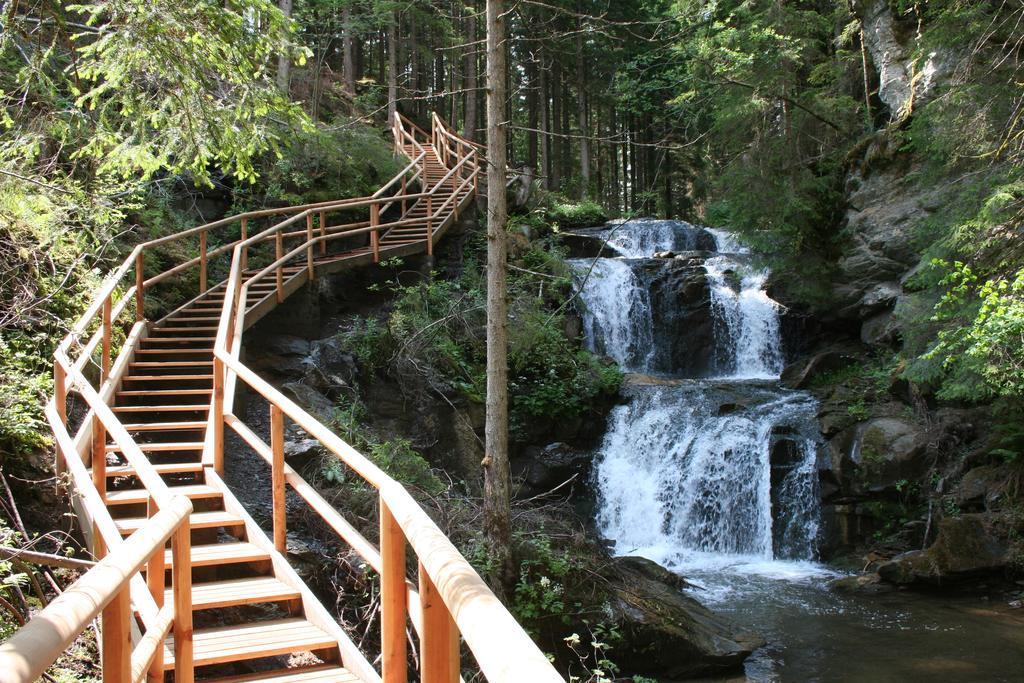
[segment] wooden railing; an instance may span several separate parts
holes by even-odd
[[[104,681],[162,680],[163,641],[174,630],[176,682],[193,681],[189,500],[171,496],[166,484],[109,406],[139,342],[148,332],[147,295],[172,278],[196,277],[199,295],[208,291],[212,266],[230,257],[223,304],[214,349],[213,389],[202,462],[213,477],[224,474],[224,428],[232,429],[272,466],[274,544],[283,552],[285,535],[284,489],[290,487],[381,576],[383,681],[406,683],[406,625],[410,620],[420,639],[422,681],[452,683],[460,678],[460,634],[489,682],[562,681],[548,661],[455,547],[403,487],[240,361],[243,332],[262,306],[270,309],[317,275],[317,259],[330,257],[329,242],[367,238],[374,263],[381,259],[381,239],[390,229],[425,224],[424,250],[431,255],[439,219],[459,212],[471,186],[476,191],[482,171],[478,145],[460,137],[434,115],[429,134],[397,114],[391,126],[396,148],[410,157],[410,163],[371,197],[246,212],[138,245],[101,285],[95,299],[55,352],[54,395],[45,408],[56,441],[56,468],[67,485],[86,540],[102,560],[76,584],[80,589],[38,615],[0,650],[0,665],[10,661],[29,680],[45,668],[96,613],[102,612]],[[286,416],[378,491],[380,546],[375,547],[283,460],[283,429]],[[108,440],[112,440],[148,493],[150,522],[125,541],[106,507]],[[239,381],[270,403],[271,433],[268,445],[234,413],[234,398]],[[179,251],[193,241],[198,255],[147,277],[147,255],[174,242]],[[250,285],[273,276],[275,296],[249,307]],[[169,537],[172,545],[172,602],[164,606],[164,544]],[[80,420],[68,420],[69,395],[77,396],[86,410]],[[410,547],[419,561],[415,582],[406,577],[406,554]],[[131,612],[138,615],[144,631],[131,651]],[[426,171],[436,159],[448,171],[433,183]],[[427,218],[405,218],[408,209],[423,200]],[[254,257],[270,261],[255,271],[248,266]],[[267,219],[277,222],[254,232],[253,223]],[[402,217],[391,221],[386,216],[399,206]],[[52,625],[53,614],[62,615],[63,626]],[[78,593],[94,595],[89,608]],[[291,276],[296,263],[302,264],[301,277]],[[351,212],[370,213],[353,221]],[[113,352],[123,332],[118,355]]]

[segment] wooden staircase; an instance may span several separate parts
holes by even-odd
[[[457,136],[434,115],[430,134],[397,115],[392,127],[397,148],[411,163],[372,197],[251,212],[142,244],[109,276],[96,299],[55,353],[55,395],[45,410],[57,444],[58,473],[66,470],[74,509],[100,563],[0,648],[0,680],[33,681],[101,611],[104,679],[117,683],[219,681],[407,683],[407,626],[419,636],[421,680],[425,683],[458,683],[460,633],[489,681],[561,681],[546,659],[474,571],[403,487],[241,363],[242,333],[314,278],[392,258],[432,252],[435,244],[473,201],[481,170],[477,146]],[[380,576],[380,674],[287,562],[285,487],[289,487]],[[379,493],[380,548],[368,541],[283,460],[284,418],[288,417]],[[271,480],[252,483],[272,491],[273,538],[255,522],[224,481],[224,431],[231,429],[271,466]],[[167,280],[198,269],[199,294],[153,323],[145,318],[147,291]],[[270,443],[250,428],[232,409],[239,382],[270,405]],[[183,239],[198,239],[198,256],[146,278],[146,250]],[[134,317],[116,361],[112,356],[112,332],[134,301]],[[90,410],[73,432],[69,430],[68,393],[78,393]],[[209,261],[219,256],[230,256],[229,278],[208,287]],[[211,248],[207,241],[213,229],[238,225],[238,239]],[[406,548],[419,560],[414,582],[407,574]],[[136,280],[117,301],[118,283],[132,270]],[[266,218],[276,221],[261,232],[250,232],[250,222]],[[356,221],[333,226],[328,218],[340,215]],[[91,361],[99,367],[98,380],[84,371]]]

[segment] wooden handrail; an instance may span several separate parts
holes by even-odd
[[[126,637],[128,609],[137,612],[146,631],[132,653],[119,657],[108,679],[137,681],[162,669],[162,642],[175,629],[175,680],[192,681],[190,539],[186,513],[162,538],[159,549],[135,558],[137,534],[124,541],[105,504],[105,453],[108,436],[149,495],[151,519],[145,530],[181,505],[108,404],[146,328],[145,299],[148,288],[198,267],[200,296],[207,290],[210,260],[230,253],[229,276],[216,288],[225,287],[213,352],[213,390],[202,456],[208,479],[220,481],[224,460],[224,429],[232,429],[271,466],[274,545],[282,551],[286,536],[285,489],[290,486],[382,579],[383,681],[405,683],[406,626],[410,621],[420,637],[422,681],[458,682],[460,633],[489,681],[562,681],[519,625],[409,493],[381,469],[242,363],[241,352],[251,286],[273,275],[278,302],[319,273],[316,253],[325,254],[330,241],[369,236],[375,261],[380,258],[381,238],[387,231],[407,225],[427,225],[426,252],[431,255],[435,234],[464,208],[480,178],[479,146],[457,136],[434,114],[430,134],[398,114],[391,123],[396,149],[410,157],[409,163],[371,196],[246,212],[141,244],[105,279],[93,301],[55,352],[55,395],[45,409],[56,439],[59,466],[66,467],[89,540],[107,554],[99,566],[123,567],[127,573],[111,585],[107,611],[112,615],[103,637],[113,643]],[[381,546],[374,546],[283,459],[284,419],[290,419],[379,492]],[[233,411],[238,381],[269,401],[271,437],[268,445]],[[199,254],[145,277],[145,255],[154,247],[191,237],[197,238]],[[116,362],[111,357],[113,332],[131,301],[135,303],[135,322]],[[80,395],[89,411],[75,436],[67,431],[66,401],[69,390]],[[163,543],[172,536],[173,603],[162,605],[164,572]],[[273,242],[271,263],[251,273],[248,268],[249,249]],[[370,219],[328,227],[330,214],[369,208]],[[209,231],[238,223],[238,239],[210,248]],[[89,380],[85,369],[99,348],[102,352],[98,385]],[[419,567],[413,579],[406,575],[405,555],[411,549]],[[407,217],[410,205],[423,201],[428,209],[426,217]],[[382,213],[400,202],[402,215],[383,224]],[[251,220],[281,216],[264,230],[252,230]],[[427,181],[427,169],[443,165],[444,177],[432,184]],[[288,263],[301,259],[301,271],[283,271]],[[148,561],[148,587],[138,571]],[[121,290],[123,279],[134,270],[134,282]],[[85,466],[91,448],[93,473]],[[22,640],[12,646],[24,653]]]
[[[126,625],[129,617],[128,584],[155,552],[163,553],[164,544],[187,520],[193,509],[190,500],[177,495],[172,501],[126,541],[117,553],[110,553],[0,646],[0,672],[5,683],[33,683],[62,654],[98,614],[104,612],[104,631],[110,628],[109,619],[121,619]],[[137,671],[141,676],[133,675],[131,653],[126,651],[106,651],[104,655],[104,680],[138,681],[145,675],[150,663],[140,659]],[[112,606],[122,614],[108,614]],[[112,673],[108,678],[108,659]]]

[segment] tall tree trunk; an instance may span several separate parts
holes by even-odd
[[[572,173],[572,138],[569,136],[571,132],[571,115],[568,96],[562,98],[560,109],[560,128],[563,133],[559,155],[560,175],[563,179],[569,179]],[[565,73],[560,76],[561,87],[555,93],[561,92],[561,88],[570,88],[571,75],[566,68]],[[560,64],[559,73],[563,70]]]
[[[538,136],[537,132],[538,126],[538,95],[537,78],[538,68],[535,54],[531,53],[527,57],[525,65],[527,110],[527,144],[526,165],[536,170],[538,161]]]
[[[671,219],[674,213],[673,190],[672,178],[673,164],[671,150],[665,148],[663,159],[662,171],[664,178],[664,192],[663,196],[664,208],[664,218]]]
[[[344,88],[349,95],[355,97],[356,91],[355,39],[350,7],[346,5],[342,10],[343,38],[343,76]]]
[[[590,167],[591,163],[590,154],[589,123],[587,107],[585,70],[583,60],[583,39],[582,32],[576,32],[576,85],[578,96],[578,117],[580,133],[580,198],[587,199],[590,195]]]
[[[290,68],[290,58],[287,54],[278,56],[277,83],[278,88],[287,95],[289,94]],[[279,0],[279,7],[281,11],[286,17],[290,17],[292,12],[292,0]]]
[[[508,457],[507,312],[507,252],[506,229],[508,210],[505,184],[506,150],[505,102],[507,94],[506,33],[503,0],[487,0],[487,106],[488,188],[487,335],[487,387],[485,429],[484,488],[484,528],[491,560],[497,571],[501,588],[510,587],[516,579],[511,553],[510,475]]]
[[[393,122],[397,111],[398,89],[398,18],[397,13],[391,12],[388,30],[388,109],[389,125]]]
[[[550,118],[551,144],[551,166],[550,170],[551,190],[556,192],[560,189],[562,178],[562,159],[565,140],[562,136],[564,129],[561,125],[562,119],[561,112],[564,107],[564,101],[557,55],[552,57],[550,70],[551,86],[551,114]]]
[[[468,48],[466,71],[465,118],[463,133],[465,137],[471,140],[475,140],[478,127],[478,82],[479,78],[478,69],[478,48],[476,44],[477,36],[477,5],[474,1],[469,8],[469,15],[466,22],[466,41]]]
[[[551,192],[554,188],[552,181],[552,143],[550,135],[550,108],[548,80],[548,66],[544,51],[540,50],[538,83],[539,91],[539,112],[541,134],[540,139],[541,168],[540,172],[543,177],[544,187]]]

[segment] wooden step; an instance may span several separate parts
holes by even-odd
[[[231,564],[268,561],[271,556],[269,552],[253,544],[245,542],[229,542],[223,543],[193,545],[190,550],[191,566],[196,567],[216,566]],[[165,555],[165,564],[170,567],[172,560],[171,550],[166,550]]]
[[[175,463],[153,464],[151,465],[158,474],[172,474],[201,473],[203,469],[202,463],[196,462],[191,463]],[[134,467],[127,465],[108,466],[106,470],[107,477],[117,477],[134,476],[136,472]]]
[[[174,360],[168,361],[134,361],[129,364],[131,368],[179,368],[202,367],[208,367],[213,365],[213,361],[197,360],[184,360],[180,361]]]
[[[189,517],[190,529],[197,529],[225,527],[229,528],[243,526],[244,520],[226,511],[194,512]],[[130,517],[126,518],[114,519],[115,524],[120,532],[125,535],[133,533],[144,526],[150,520],[146,517]]]
[[[191,395],[208,395],[212,394],[212,389],[163,389],[159,390],[129,390],[117,391],[115,396],[122,397],[172,396]]]
[[[139,355],[174,355],[199,354],[209,356],[212,352],[207,349],[180,349],[170,348],[142,349],[136,349],[135,353]]]
[[[177,381],[188,380],[192,381],[199,380],[213,380],[213,374],[179,374],[175,375],[171,375],[129,375],[123,378],[123,381],[129,382],[134,381]]]
[[[301,618],[291,618],[195,630],[193,635],[194,663],[199,666],[261,658],[306,651],[333,648],[337,648],[337,641],[318,627]],[[174,659],[173,636],[170,636],[165,649],[165,669],[173,668]]]
[[[150,413],[173,412],[191,412],[208,411],[210,407],[208,403],[199,403],[201,404],[177,405],[149,405],[115,406],[112,412],[119,413]]]
[[[192,585],[192,604],[194,610],[213,609],[233,606],[296,600],[300,598],[300,592],[273,577],[256,577],[197,583]],[[170,603],[173,599],[173,590],[169,588],[166,592],[165,602]]]
[[[154,332],[160,331],[161,332],[188,332],[201,331],[206,332],[213,331],[217,331],[219,327],[213,326],[202,326],[180,327],[165,325],[161,325],[154,328]]]
[[[169,488],[172,495],[183,495],[193,500],[217,498],[223,496],[219,490],[211,486],[203,484],[191,485],[173,486]],[[144,489],[131,489],[119,491],[108,491],[106,495],[106,501],[108,505],[127,505],[147,502],[150,494]]]
[[[184,421],[182,422],[170,422],[140,423],[124,424],[123,426],[128,432],[151,431],[182,431],[205,430],[208,423],[205,421]]]
[[[360,679],[343,668],[329,665],[310,668],[293,669],[256,674],[249,674],[221,678],[205,679],[207,683],[242,683],[252,681],[266,683],[361,683]]]
[[[203,442],[169,442],[167,443],[138,443],[139,448],[144,452],[165,452],[188,451],[202,451],[204,446]],[[121,452],[121,448],[115,444],[107,444],[105,449],[107,453],[116,452]]]

